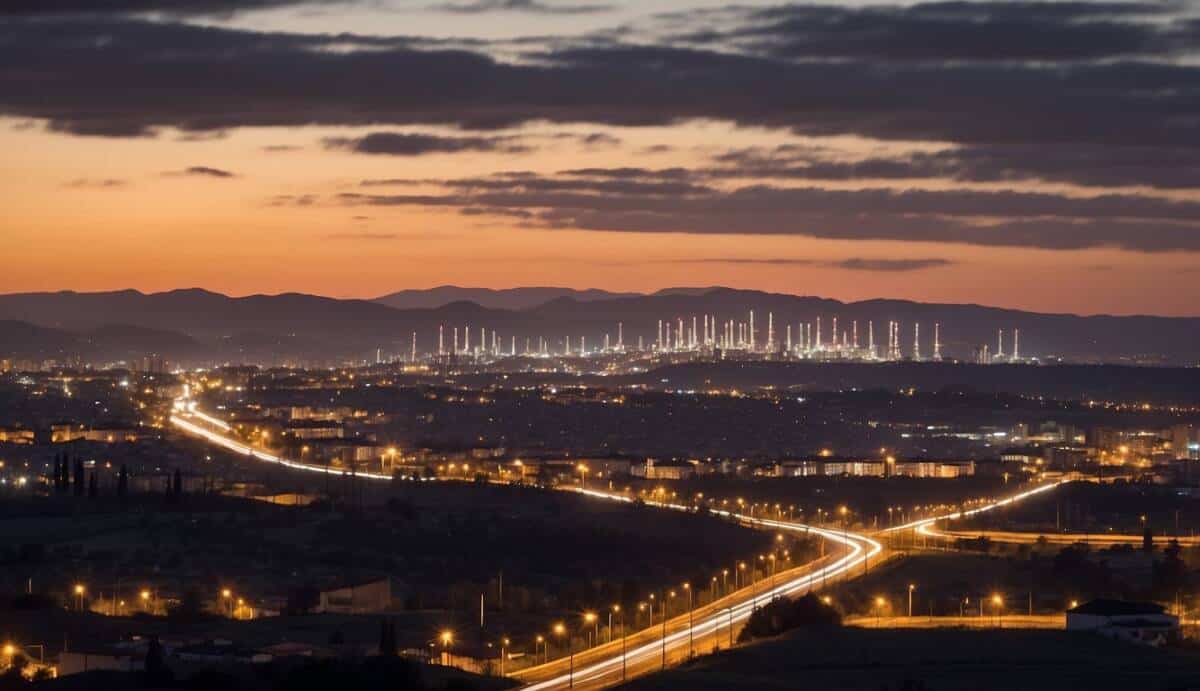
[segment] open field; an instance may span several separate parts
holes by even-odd
[[[701,658],[689,666],[641,678],[619,688],[629,691],[686,690],[691,691],[764,691],[801,688],[854,691],[879,691],[883,689],[922,689],[984,691],[1019,689],[1026,691],[1061,691],[1065,689],[1179,689],[1200,686],[1200,655],[1130,646],[1088,634],[1026,629],[932,629],[920,631],[847,627],[832,631],[795,633]]]

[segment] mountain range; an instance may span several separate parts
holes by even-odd
[[[910,354],[915,338],[915,324],[920,323],[922,354],[931,354],[934,323],[938,323],[945,356],[966,358],[981,344],[997,347],[997,331],[1004,330],[1005,348],[1011,350],[1012,329],[1020,329],[1022,355],[1078,361],[1131,362],[1190,365],[1200,362],[1200,318],[1048,314],[966,304],[943,304],[881,299],[847,303],[831,299],[717,287],[670,289],[648,294],[544,288],[497,290],[445,286],[425,291],[401,291],[374,300],[342,299],[295,293],[233,297],[198,288],[149,293],[131,290],[86,293],[70,291],[0,294],[0,356],[49,357],[68,352],[91,358],[119,358],[153,352],[184,363],[373,359],[378,350],[387,355],[408,355],[414,332],[420,354],[436,350],[439,326],[449,348],[455,330],[471,329],[471,342],[478,345],[481,329],[497,333],[506,351],[515,341],[518,352],[544,338],[552,352],[561,352],[568,336],[576,350],[582,336],[592,348],[601,345],[606,334],[615,345],[620,323],[627,346],[656,341],[659,320],[702,324],[705,313],[719,321],[748,321],[749,310],[755,310],[757,340],[766,341],[768,314],[773,315],[777,340],[784,341],[788,324],[797,335],[800,324],[821,318],[826,342],[835,316],[847,338],[857,321],[860,343],[866,343],[871,322],[877,346],[886,342],[887,321],[899,321],[902,352]]]

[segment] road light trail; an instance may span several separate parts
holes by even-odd
[[[531,682],[526,688],[532,691],[546,691],[584,684],[608,685],[619,682],[624,668],[655,660],[693,645],[696,638],[721,632],[727,627],[744,622],[760,603],[780,597],[794,596],[851,574],[858,567],[866,568],[883,554],[884,546],[874,539],[851,532],[831,530],[797,523],[754,517],[725,510],[711,510],[712,514],[734,519],[753,526],[814,535],[841,546],[847,552],[821,568],[814,568],[819,560],[791,569],[808,573],[789,577],[785,571],[779,584],[763,589],[761,581],[729,594],[713,603],[694,609],[691,627],[685,613],[666,622],[667,637],[655,636],[651,640],[620,652],[621,639],[575,655],[583,661],[598,656],[607,656],[596,662],[581,662],[581,667],[573,673],[556,671],[568,664],[562,658],[517,672],[513,677]],[[193,401],[179,401],[169,421],[182,431],[244,456],[298,470],[326,474],[347,475],[346,471],[288,459],[231,438],[225,433],[232,430],[226,422],[200,412]],[[629,503],[635,502],[628,496],[574,487],[579,493],[592,498]],[[670,510],[692,511],[694,507],[669,502],[647,501],[647,505]],[[369,479],[392,480],[390,475],[362,471],[355,476]],[[638,638],[650,629],[624,637]],[[704,613],[697,619],[696,609]],[[544,673],[548,678],[538,679]]]
[[[696,638],[716,634],[748,619],[757,607],[758,601],[798,595],[837,579],[850,577],[860,565],[865,573],[873,558],[877,565],[887,557],[884,546],[874,538],[844,530],[833,530],[792,522],[760,518],[721,509],[709,509],[710,513],[738,520],[749,525],[814,535],[841,546],[847,553],[819,568],[815,567],[819,560],[794,569],[808,572],[787,577],[783,582],[761,593],[755,583],[698,609],[703,613],[697,618],[693,609],[690,627],[687,613],[666,621],[667,636],[656,635],[647,629],[576,654],[580,661],[579,669],[563,672],[569,661],[561,658],[517,672],[510,676],[526,682],[525,691],[552,691],[580,686],[602,687],[619,683],[630,665],[644,667],[634,675],[656,669],[654,662],[686,648],[690,653]],[[287,459],[233,439],[223,433],[231,430],[229,425],[198,410],[194,402],[180,401],[170,419],[171,423],[182,430],[242,455],[294,469],[324,474],[349,475],[347,471]],[[1054,482],[977,507],[940,516],[921,519],[880,531],[885,534],[911,529],[922,530],[941,520],[952,520],[1010,505],[1053,489],[1063,482]],[[636,501],[630,496],[580,488],[572,489],[593,498],[630,503]],[[647,505],[670,510],[693,511],[694,506],[648,500]],[[393,476],[380,473],[362,472],[355,476],[375,480],[391,480]],[[219,433],[192,421],[190,416],[218,429]],[[638,640],[632,648],[620,649],[631,638]],[[653,637],[647,642],[640,641],[648,634]]]
[[[881,555],[884,549],[881,543],[866,536],[782,521],[756,518],[723,510],[713,510],[714,514],[737,519],[753,525],[816,535],[841,545],[848,550],[847,554],[821,568],[789,580],[759,593],[753,585],[735,592],[726,598],[726,604],[712,603],[704,609],[711,609],[689,626],[687,614],[679,615],[668,621],[667,626],[673,632],[626,650],[622,656],[618,641],[584,652],[606,656],[598,662],[581,662],[580,667],[572,673],[558,671],[567,666],[562,658],[543,665],[522,670],[512,676],[530,682],[522,688],[526,691],[549,691],[608,681],[614,684],[620,682],[622,667],[661,660],[664,652],[673,653],[690,647],[695,638],[715,634],[750,617],[760,601],[767,602],[776,598],[798,595],[839,577],[849,576],[859,565],[865,569],[870,559]],[[580,489],[579,493],[598,498],[626,502],[634,501],[627,496]],[[661,508],[690,511],[690,506],[661,502],[646,502]],[[538,678],[547,673],[549,678]]]
[[[923,531],[922,529],[939,521],[948,520],[955,520],[1011,505],[1042,493],[1052,490],[1066,482],[1060,480],[1033,488],[1029,490],[970,509],[955,512],[916,520],[900,525],[881,530],[878,534],[885,534],[915,529],[923,534],[932,534]]]

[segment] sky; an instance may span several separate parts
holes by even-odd
[[[675,286],[721,285],[855,300],[881,297],[984,304],[1052,312],[1200,315],[1200,5],[1193,0],[778,3],[702,0],[6,0],[0,7],[0,233],[6,251],[0,291],[204,288],[235,295],[296,291],[343,297],[373,297],[409,287],[547,285],[643,292]]]

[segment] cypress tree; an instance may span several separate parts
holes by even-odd
[[[117,489],[117,495],[120,497],[125,497],[128,492],[128,473],[125,465],[121,465],[118,476]]]
[[[176,498],[181,498],[183,493],[181,472],[177,467],[174,472],[173,481],[173,493]]]
[[[76,459],[74,470],[74,495],[81,498],[84,494],[85,472],[83,462],[81,459]]]
[[[58,454],[54,455],[53,478],[53,487],[56,492],[59,490],[60,472],[60,459]]]
[[[98,487],[97,474],[94,470],[89,476],[88,489],[88,498],[94,498],[98,497]]]

